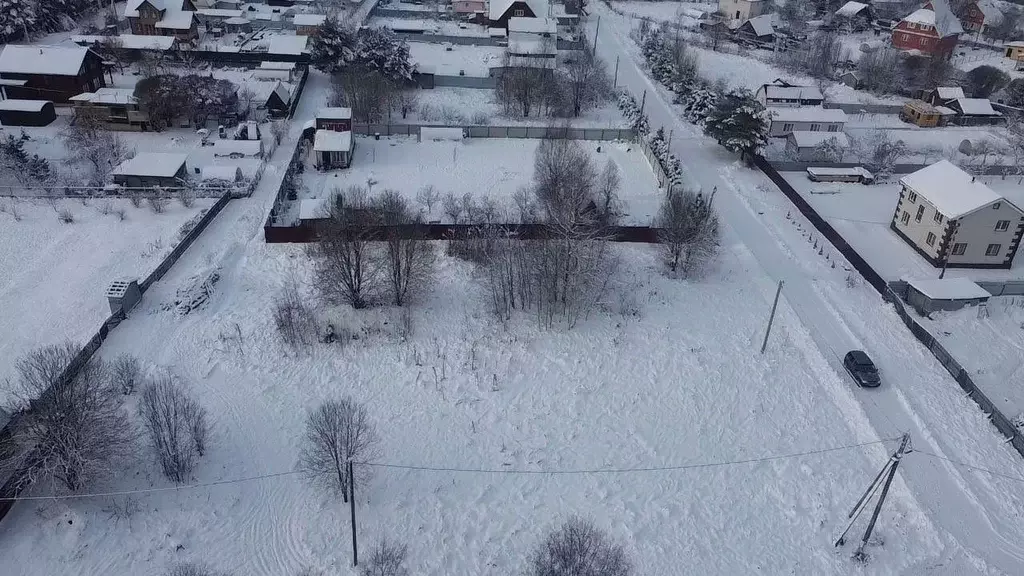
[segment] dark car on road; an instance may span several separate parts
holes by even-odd
[[[863,387],[878,387],[881,382],[877,368],[865,352],[859,350],[855,350],[847,353],[844,359],[844,366],[858,384]]]

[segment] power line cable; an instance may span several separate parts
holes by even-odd
[[[551,470],[530,470],[424,466],[377,462],[357,462],[357,464],[380,468],[420,471],[466,473],[522,475],[578,475],[639,473],[699,469],[756,463],[801,457],[846,450],[851,450],[898,440],[899,436],[879,440],[801,452],[771,455],[753,458],[671,466]],[[143,489],[49,496],[33,496],[0,498],[0,501],[63,500],[135,495],[188,490],[290,476],[305,473],[306,470],[299,469],[288,471],[264,474],[238,478],[176,486]]]
[[[976,471],[1007,479],[1013,481],[1024,483],[1024,477],[1016,476],[980,467],[951,459],[947,457],[935,454],[927,451],[914,449],[910,453],[919,453],[931,457],[949,462],[955,465]]]

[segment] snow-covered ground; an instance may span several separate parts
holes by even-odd
[[[0,198],[0,290],[0,303],[5,311],[0,322],[0,383],[13,376],[14,364],[20,356],[34,347],[70,340],[83,343],[92,336],[110,313],[104,293],[110,281],[121,278],[144,279],[176,245],[182,225],[210,206],[214,200],[201,199],[190,209],[175,201],[169,203],[163,214],[155,214],[145,203],[137,209],[126,200],[98,199],[57,201],[57,210],[68,209],[74,217],[74,223],[62,224],[50,203],[38,200]],[[108,204],[113,209],[123,209],[126,215],[123,221],[115,214],[100,214]]]
[[[462,36],[467,37],[489,37],[487,26],[471,23],[433,19],[417,19],[371,16],[367,21],[367,25],[373,27],[387,27],[399,31],[423,30],[426,35]],[[420,41],[415,38],[408,38],[409,42]],[[429,42],[430,38],[423,38]]]
[[[951,62],[955,67],[965,72],[983,65],[992,66],[1004,71],[1012,78],[1024,77],[1024,70],[1015,69],[1017,62],[1005,57],[1005,50],[984,49],[972,46],[961,45],[957,47],[956,53]]]
[[[141,506],[129,522],[109,519],[110,498],[18,504],[0,527],[0,553],[19,576],[60,573],[157,574],[174,561],[198,560],[237,574],[291,575],[304,566],[351,575],[347,509],[337,496],[323,495],[293,473],[306,411],[325,400],[348,394],[367,404],[383,439],[383,460],[395,464],[494,469],[509,473],[460,473],[381,469],[356,500],[362,549],[383,535],[408,543],[413,574],[518,574],[545,529],[570,514],[588,515],[625,545],[640,574],[677,575],[680,557],[706,574],[777,573],[844,573],[858,568],[831,545],[848,511],[885,460],[892,442],[779,460],[703,469],[619,474],[541,475],[512,472],[574,469],[673,466],[812,451],[879,440],[858,409],[848,382],[835,373],[790,312],[781,313],[766,356],[757,354],[773,283],[730,234],[719,267],[698,283],[663,278],[650,247],[616,247],[622,262],[606,306],[572,331],[538,329],[528,314],[504,325],[494,320],[470,265],[440,256],[437,281],[413,308],[413,334],[405,341],[395,331],[399,312],[389,309],[336,313],[361,336],[346,347],[319,345],[295,355],[279,343],[270,315],[274,297],[291,276],[308,287],[310,268],[301,246],[267,245],[255,238],[215,238],[222,245],[236,244],[209,307],[184,317],[161,309],[184,278],[210,265],[201,250],[187,256],[109,339],[102,354],[137,353],[151,372],[170,372],[185,382],[215,417],[214,439],[195,480],[209,482],[273,473],[286,473],[273,479],[137,496]],[[869,547],[874,562],[861,571],[880,574],[910,569],[938,553],[941,540],[902,483],[897,481],[875,532],[887,545]],[[168,486],[149,458],[98,489],[125,490]]]
[[[433,141],[418,142],[416,137],[395,136],[377,141],[370,137],[357,137],[353,163],[348,170],[319,173],[310,165],[302,177],[304,198],[328,198],[332,192],[356,185],[365,187],[372,180],[375,193],[387,189],[397,190],[411,202],[415,202],[417,191],[424,186],[432,185],[444,195],[450,192],[459,197],[469,193],[479,201],[488,198],[496,202],[502,210],[515,211],[513,195],[519,188],[529,185],[533,175],[533,158],[540,139],[468,139],[461,142]],[[645,225],[650,223],[657,212],[661,194],[649,163],[639,148],[630,143],[581,141],[580,145],[589,150],[596,169],[600,171],[609,160],[617,166],[623,184],[618,194],[624,205],[623,223]],[[424,215],[424,219],[447,221],[439,202],[430,213]]]
[[[612,5],[619,13],[639,18],[645,18],[657,21],[676,23],[689,28],[695,28],[698,24],[699,13],[710,14],[717,12],[717,5],[712,3],[699,3],[670,1],[643,1],[631,0],[629,1],[613,1]]]
[[[1020,455],[1010,448],[975,403],[968,398],[935,357],[914,339],[893,311],[874,291],[845,270],[850,266],[841,260],[832,268],[836,253],[827,246],[815,248],[807,239],[808,222],[792,215],[795,210],[765,176],[744,166],[686,122],[680,120],[670,94],[642,72],[643,59],[629,37],[628,22],[597,3],[593,14],[601,16],[601,32],[613,32],[606,42],[598,42],[598,52],[607,60],[621,59],[620,80],[638,100],[645,89],[651,126],[676,130],[672,147],[692,181],[707,190],[718,187],[715,203],[723,219],[770,277],[784,281],[782,309],[792,310],[835,371],[843,373],[841,357],[848,349],[865,349],[880,367],[884,383],[880,389],[854,391],[854,397],[873,428],[883,437],[896,430],[910,433],[915,450],[899,472],[939,533],[941,542],[931,558],[911,568],[878,566],[886,572],[920,574],[936,570],[953,574],[1016,574],[1024,570],[1024,548],[1017,544],[1024,536],[1017,519],[1024,513],[1019,482],[997,474],[1021,478],[1024,470]],[[900,545],[887,538],[885,548]],[[970,468],[963,464],[980,467],[993,473]],[[593,37],[594,21],[587,30]]]
[[[488,76],[491,68],[501,66],[505,53],[505,48],[493,46],[480,46],[458,45],[447,46],[443,44],[420,42],[409,42],[410,56],[410,61],[416,64],[421,71],[428,70],[435,74],[455,76],[464,75],[469,76],[484,77]]]
[[[464,126],[483,124],[525,126],[535,126],[560,125],[568,121],[573,127],[588,128],[625,128],[627,124],[618,108],[616,101],[610,100],[595,108],[584,111],[579,118],[563,119],[544,116],[533,116],[524,118],[520,115],[506,115],[503,105],[495,101],[494,90],[450,87],[441,87],[432,89],[414,90],[417,105],[404,121],[410,122],[439,123]],[[400,121],[393,114],[392,119],[396,122]]]
[[[892,182],[867,186],[847,183],[817,183],[809,180],[805,172],[783,172],[787,180],[879,273],[888,280],[929,278],[937,274],[937,270],[888,228],[900,195],[898,176]],[[981,280],[985,279],[1000,280],[1019,278],[1024,274],[1024,257],[1017,257],[1011,270],[949,269],[947,275]],[[1018,205],[1024,205],[1024,188],[1019,178],[983,177],[983,181],[992,189]],[[757,201],[767,201],[763,191],[759,191],[752,194]]]

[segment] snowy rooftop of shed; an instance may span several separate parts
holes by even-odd
[[[787,122],[846,122],[848,116],[840,109],[829,109],[809,106],[805,107],[770,108],[773,120]]]
[[[352,115],[352,109],[347,107],[326,107],[318,110],[315,118],[331,120],[344,120],[351,119]]]
[[[321,151],[329,152],[338,151],[350,151],[352,148],[352,135],[350,131],[345,131],[341,132],[330,130],[322,130],[316,130],[314,142],[314,151]]]
[[[936,210],[948,218],[958,218],[998,201],[1003,200],[1001,196],[982,183],[947,160],[943,160],[901,178],[899,181],[930,202]]]
[[[186,162],[187,154],[177,153],[162,153],[149,152],[138,154],[133,158],[123,162],[114,169],[113,173],[119,175],[163,177],[173,177]]]
[[[164,18],[159,21],[155,24],[155,28],[160,29],[183,30],[187,30],[191,28],[193,24],[194,13],[190,11],[182,11],[175,13],[167,13]]]
[[[937,87],[936,91],[939,98],[945,100],[949,100],[966,97],[962,87]]]
[[[299,204],[299,220],[311,220],[323,218],[324,211],[327,205],[325,199],[319,198],[313,199],[302,199]]]
[[[306,49],[308,40],[308,36],[300,35],[276,35],[271,37],[269,41],[268,52],[275,54],[285,54],[298,55],[303,53]]]
[[[294,25],[300,26],[318,26],[323,24],[326,20],[327,16],[322,14],[296,14],[293,18]]]
[[[77,46],[54,46],[20,45],[9,44],[0,51],[0,73],[45,74],[63,76],[76,76],[81,68],[89,48]]]
[[[199,9],[198,12],[201,15],[213,18],[221,18],[228,19],[242,16],[243,12],[242,10],[234,9],[214,9]]]
[[[750,19],[747,21],[751,26],[754,32],[758,37],[772,35],[774,34],[773,21],[773,14],[764,14]]]
[[[539,17],[535,18],[521,17],[511,17],[508,23],[508,32],[542,33],[553,34],[557,32],[557,22],[554,18]]]
[[[7,99],[3,100],[0,100],[0,110],[11,111],[41,112],[43,108],[50,101],[44,100]]]
[[[964,114],[977,115],[1002,115],[993,109],[989,100],[982,98],[958,98],[956,101],[960,107]]]
[[[133,104],[137,103],[137,99],[134,95],[134,90],[129,88],[117,88],[103,87],[94,92],[86,92],[69,98],[70,101],[77,102],[87,102],[95,104]]]
[[[821,92],[817,87],[809,86],[782,86],[774,84],[769,84],[764,86],[767,99],[784,99],[788,100],[793,99],[819,100],[823,100],[824,98]]]
[[[849,1],[836,11],[836,16],[847,17],[851,17],[856,15],[866,8],[867,8],[867,4],[853,1]]]
[[[939,279],[935,278],[919,280],[909,280],[909,285],[922,294],[934,300],[965,300],[991,297],[990,293],[968,278],[957,277]]]
[[[261,150],[261,141],[257,140],[239,140],[219,139],[214,142],[213,151],[215,156],[227,156],[233,154],[241,154],[245,156],[256,156],[260,154]]]

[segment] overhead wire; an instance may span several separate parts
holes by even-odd
[[[1013,481],[1024,483],[1024,477],[1017,476],[984,468],[959,461],[923,450],[913,449],[909,453],[917,453],[948,462],[961,467],[995,476]]]

